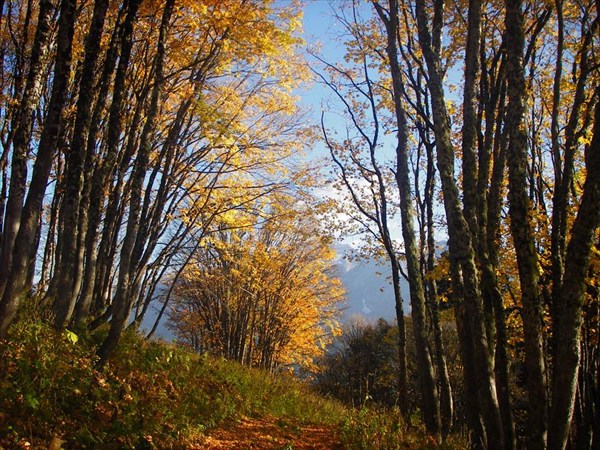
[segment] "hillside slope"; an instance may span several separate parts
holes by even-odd
[[[0,344],[0,448],[59,449],[95,448],[110,449],[134,448],[139,449],[173,448],[180,449],[371,449],[412,448],[429,448],[431,441],[419,433],[408,434],[406,425],[400,422],[397,412],[353,411],[334,401],[325,399],[313,393],[309,387],[287,375],[274,376],[222,360],[193,354],[184,349],[158,342],[146,342],[133,333],[127,333],[117,355],[101,370],[97,369],[95,350],[103,335],[69,332],[57,333],[40,321],[33,323],[20,323],[12,328],[9,340]]]

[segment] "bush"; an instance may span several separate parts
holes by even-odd
[[[387,450],[410,449],[438,449],[455,450],[468,448],[467,444],[454,436],[442,445],[438,444],[436,440],[426,434],[423,428],[411,425],[402,420],[399,409],[395,408],[382,408],[376,409],[362,408],[346,419],[341,427],[341,437],[346,450]]]

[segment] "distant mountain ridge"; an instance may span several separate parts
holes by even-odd
[[[382,318],[389,320],[394,320],[396,316],[394,295],[391,283],[391,269],[389,265],[382,265],[372,259],[360,262],[350,262],[344,257],[352,251],[350,245],[340,244],[335,247],[338,257],[338,268],[340,278],[347,291],[347,298],[343,305],[342,322],[346,322],[354,316],[360,316],[369,321],[373,321]],[[405,313],[409,312],[410,308],[409,299],[409,286],[405,279],[401,279],[401,290]]]

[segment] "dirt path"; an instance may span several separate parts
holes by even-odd
[[[266,417],[261,419],[243,418],[236,421],[227,423],[209,432],[207,439],[201,448],[207,450],[343,450],[337,430],[333,427],[317,426],[298,426],[286,423],[278,419]]]

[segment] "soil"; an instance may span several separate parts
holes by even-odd
[[[299,425],[291,424],[276,418],[265,417],[259,418],[245,418],[224,424],[219,427],[209,431],[206,439],[201,448],[205,450],[345,450],[339,439],[339,434],[335,427],[308,425]]]

